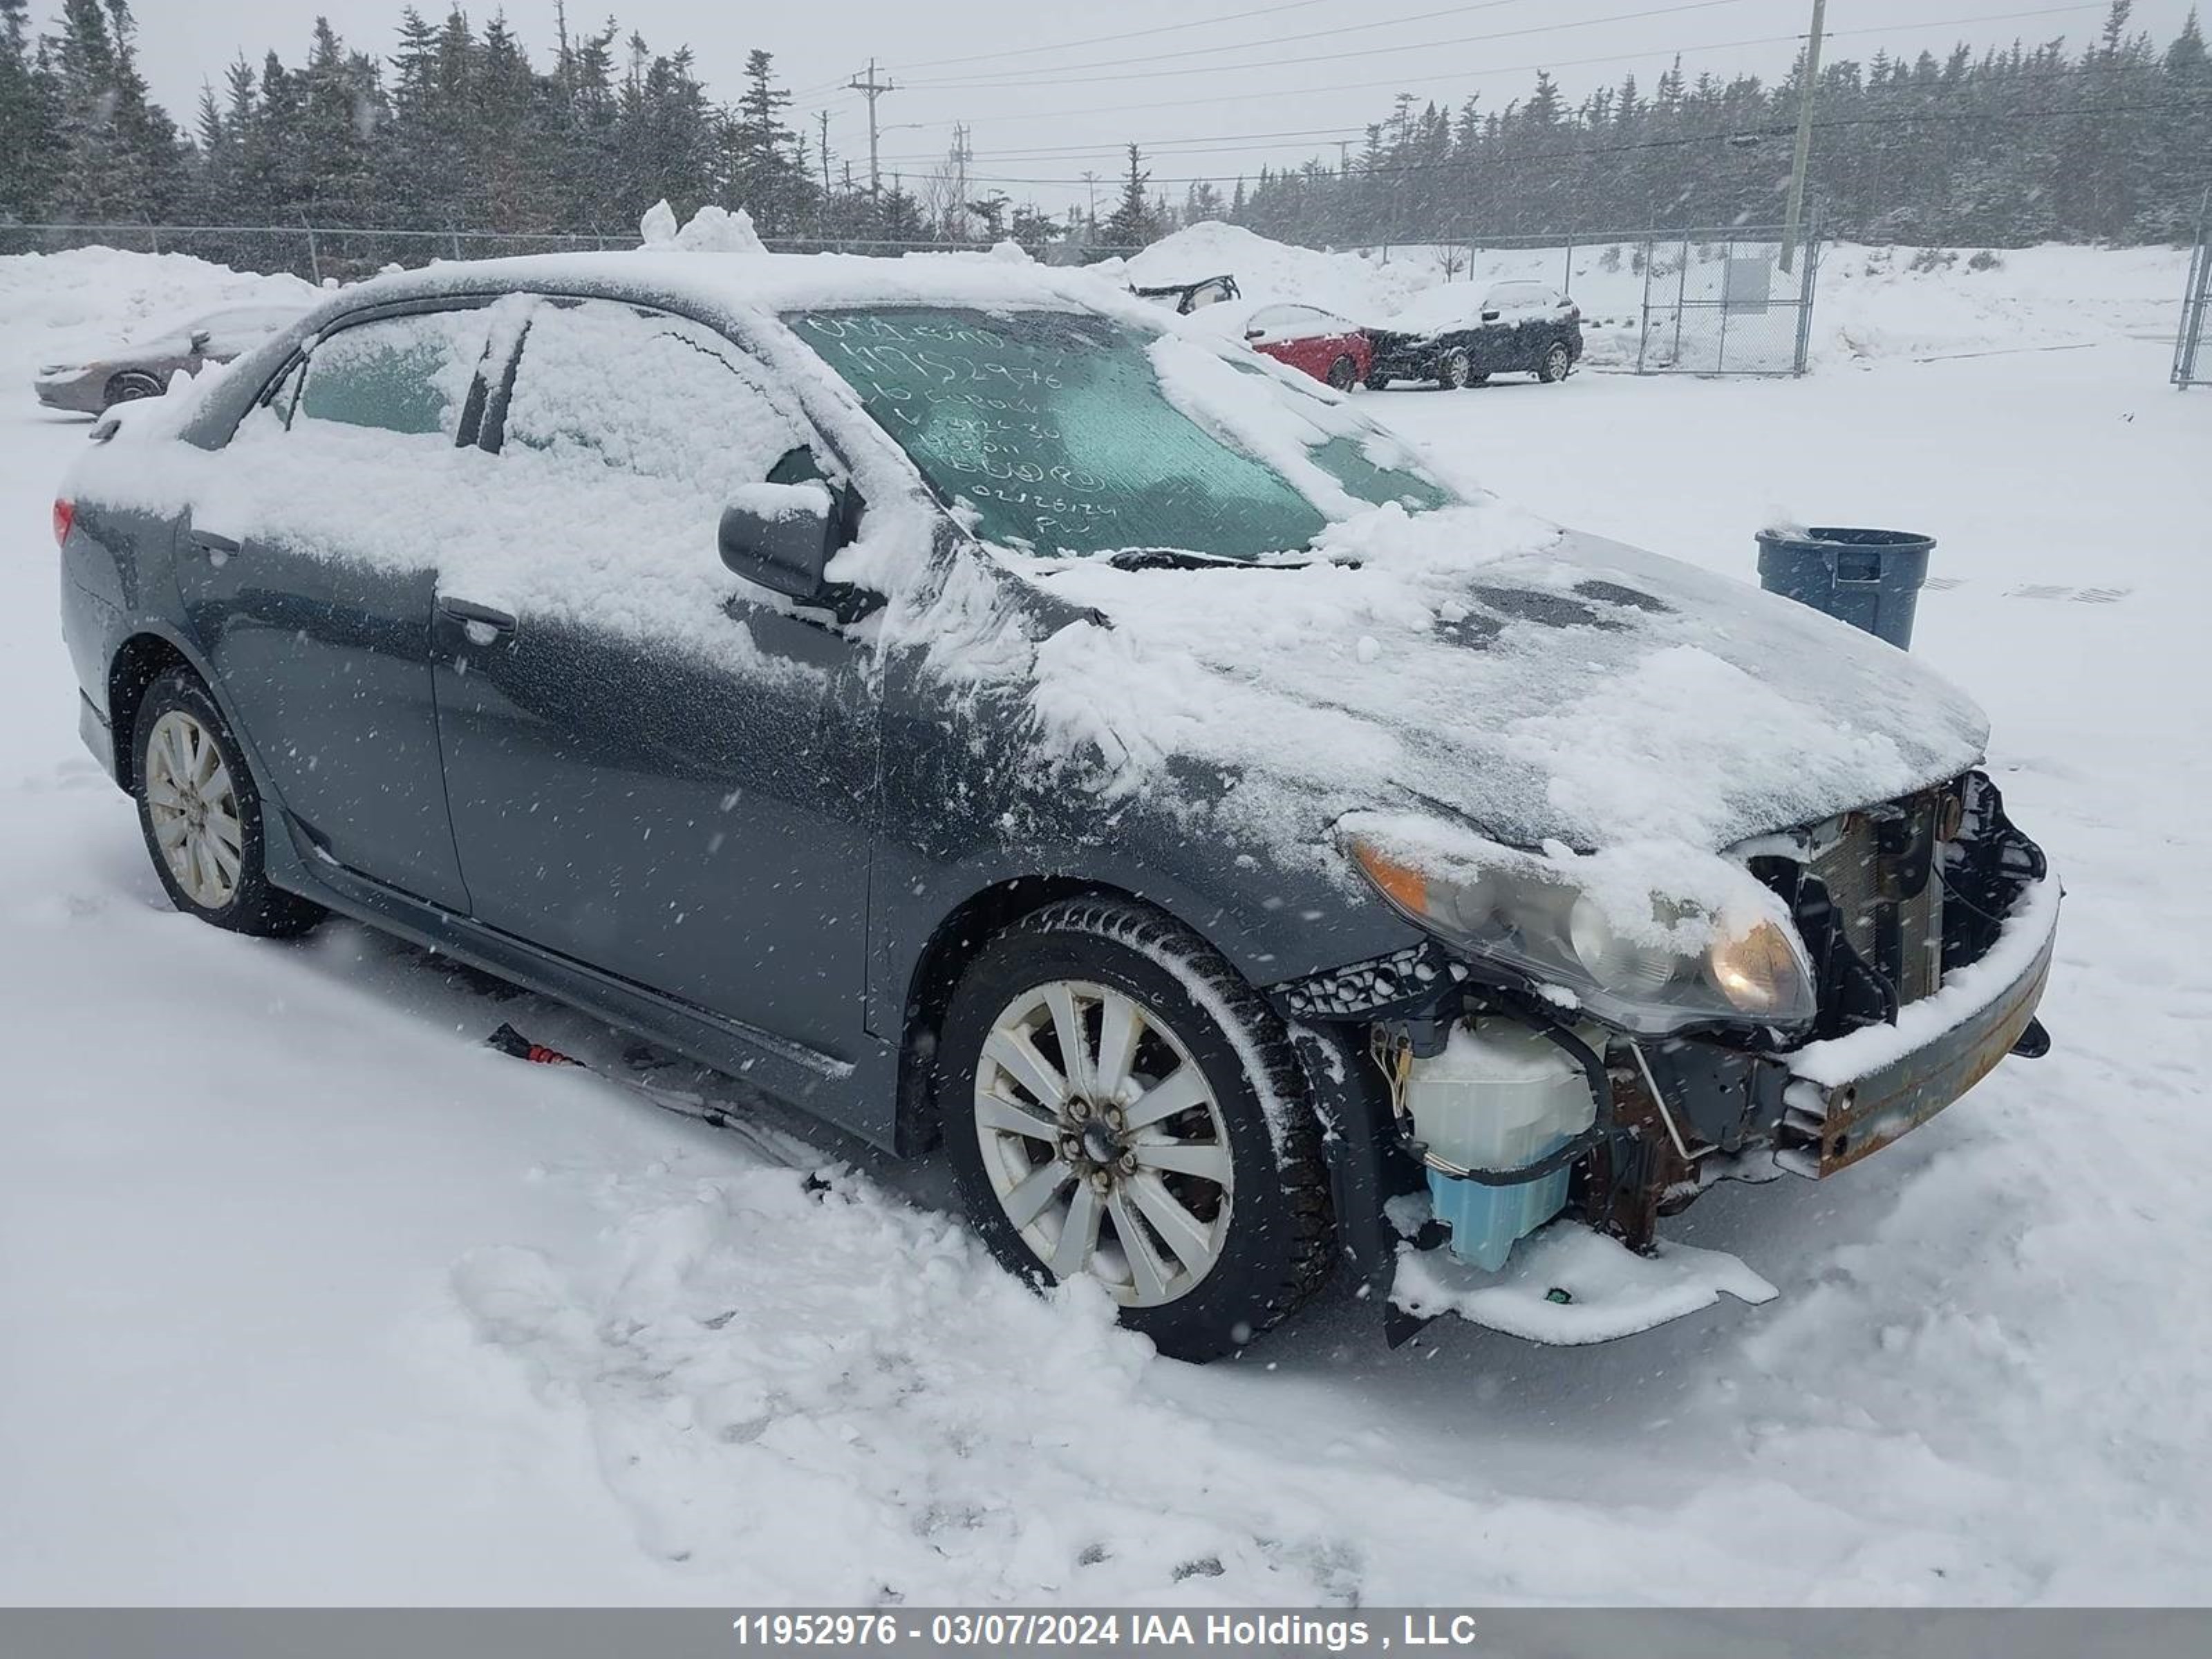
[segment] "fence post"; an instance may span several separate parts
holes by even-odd
[[[1686,297],[1686,278],[1692,246],[1689,233],[1685,231],[1680,246],[1680,254],[1678,267],[1678,294],[1674,311],[1674,324],[1672,346],[1673,367],[1680,368],[1682,325]]]
[[[1563,277],[1560,293],[1571,296],[1573,285],[1572,270],[1572,258],[1576,246],[1575,236],[1571,233],[1567,237],[1564,259]]]
[[[1733,262],[1735,242],[1732,235],[1722,246],[1720,325],[1715,360],[1715,373],[1724,373],[1726,345],[1733,298],[1729,277]]]
[[[1643,294],[1636,371],[1639,376],[1646,373],[1646,355],[1650,324],[1650,297],[1653,258],[1653,237],[1648,234],[1643,244]]]
[[[459,234],[457,225],[449,225],[449,233],[451,240],[452,255],[454,260],[459,262],[463,258]]]
[[[303,219],[303,228],[306,235],[311,272],[311,281],[316,288],[320,288],[322,283],[318,247],[314,228]]]
[[[1813,309],[1817,284],[1817,273],[1821,254],[1823,216],[1817,206],[1806,229],[1800,284],[1796,336],[1792,374],[1801,378],[1808,370]]]
[[[2208,307],[2212,305],[2212,188],[2207,189],[2200,207],[2170,379],[2178,389],[2186,390],[2199,381],[2198,362]]]

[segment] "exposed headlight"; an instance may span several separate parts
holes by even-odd
[[[1607,880],[1602,895],[1577,878],[1572,864],[1497,848],[1495,863],[1455,867],[1453,860],[1417,858],[1390,842],[1354,830],[1342,840],[1353,861],[1385,899],[1413,921],[1470,956],[1504,964],[1535,984],[1568,989],[1588,1014],[1634,1034],[1656,1034],[1714,1021],[1788,1027],[1808,1024],[1818,1012],[1810,964],[1794,928],[1773,914],[1770,896],[1745,872],[1723,872],[1718,885],[1736,889],[1719,898],[1694,899],[1639,888],[1625,902],[1617,880]]]

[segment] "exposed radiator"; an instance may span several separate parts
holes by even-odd
[[[1808,869],[1825,885],[1851,950],[1890,982],[1900,1004],[1913,1002],[1939,989],[1942,982],[1942,890],[1933,848],[1947,826],[1944,792],[1934,792],[1877,809],[1849,814],[1832,826]]]

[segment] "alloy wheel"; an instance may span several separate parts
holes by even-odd
[[[992,1192],[1030,1250],[1060,1280],[1088,1271],[1125,1307],[1153,1307],[1174,1301],[1190,1291],[1218,1261],[1230,1234],[1234,1168],[1227,1127],[1212,1085],[1183,1041],[1158,1014],[1120,989],[1086,981],[1053,980],[1021,992],[994,1019],[978,1062],[972,1091],[975,1126]]]
[[[178,886],[194,903],[208,910],[222,910],[236,895],[243,870],[244,826],[236,789],[217,743],[208,729],[188,712],[172,708],[156,720],[149,736],[143,774],[147,806],[156,845]]]

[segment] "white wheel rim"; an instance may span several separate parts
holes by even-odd
[[[1563,379],[1568,371],[1571,362],[1569,354],[1563,346],[1555,345],[1547,358],[1554,379]]]
[[[1023,992],[994,1020],[977,1065],[973,1097],[976,1130],[988,1179],[1004,1212],[1036,1258],[1060,1281],[1087,1271],[1123,1306],[1160,1306],[1188,1294],[1219,1260],[1231,1225],[1233,1161],[1225,1121],[1210,1083],[1182,1041],[1158,1015],[1124,993],[1091,981],[1052,981]]]
[[[220,910],[236,895],[242,872],[243,825],[236,790],[218,745],[207,728],[184,710],[171,710],[159,717],[149,733],[143,772],[147,803],[156,848],[175,883],[196,905]]]

